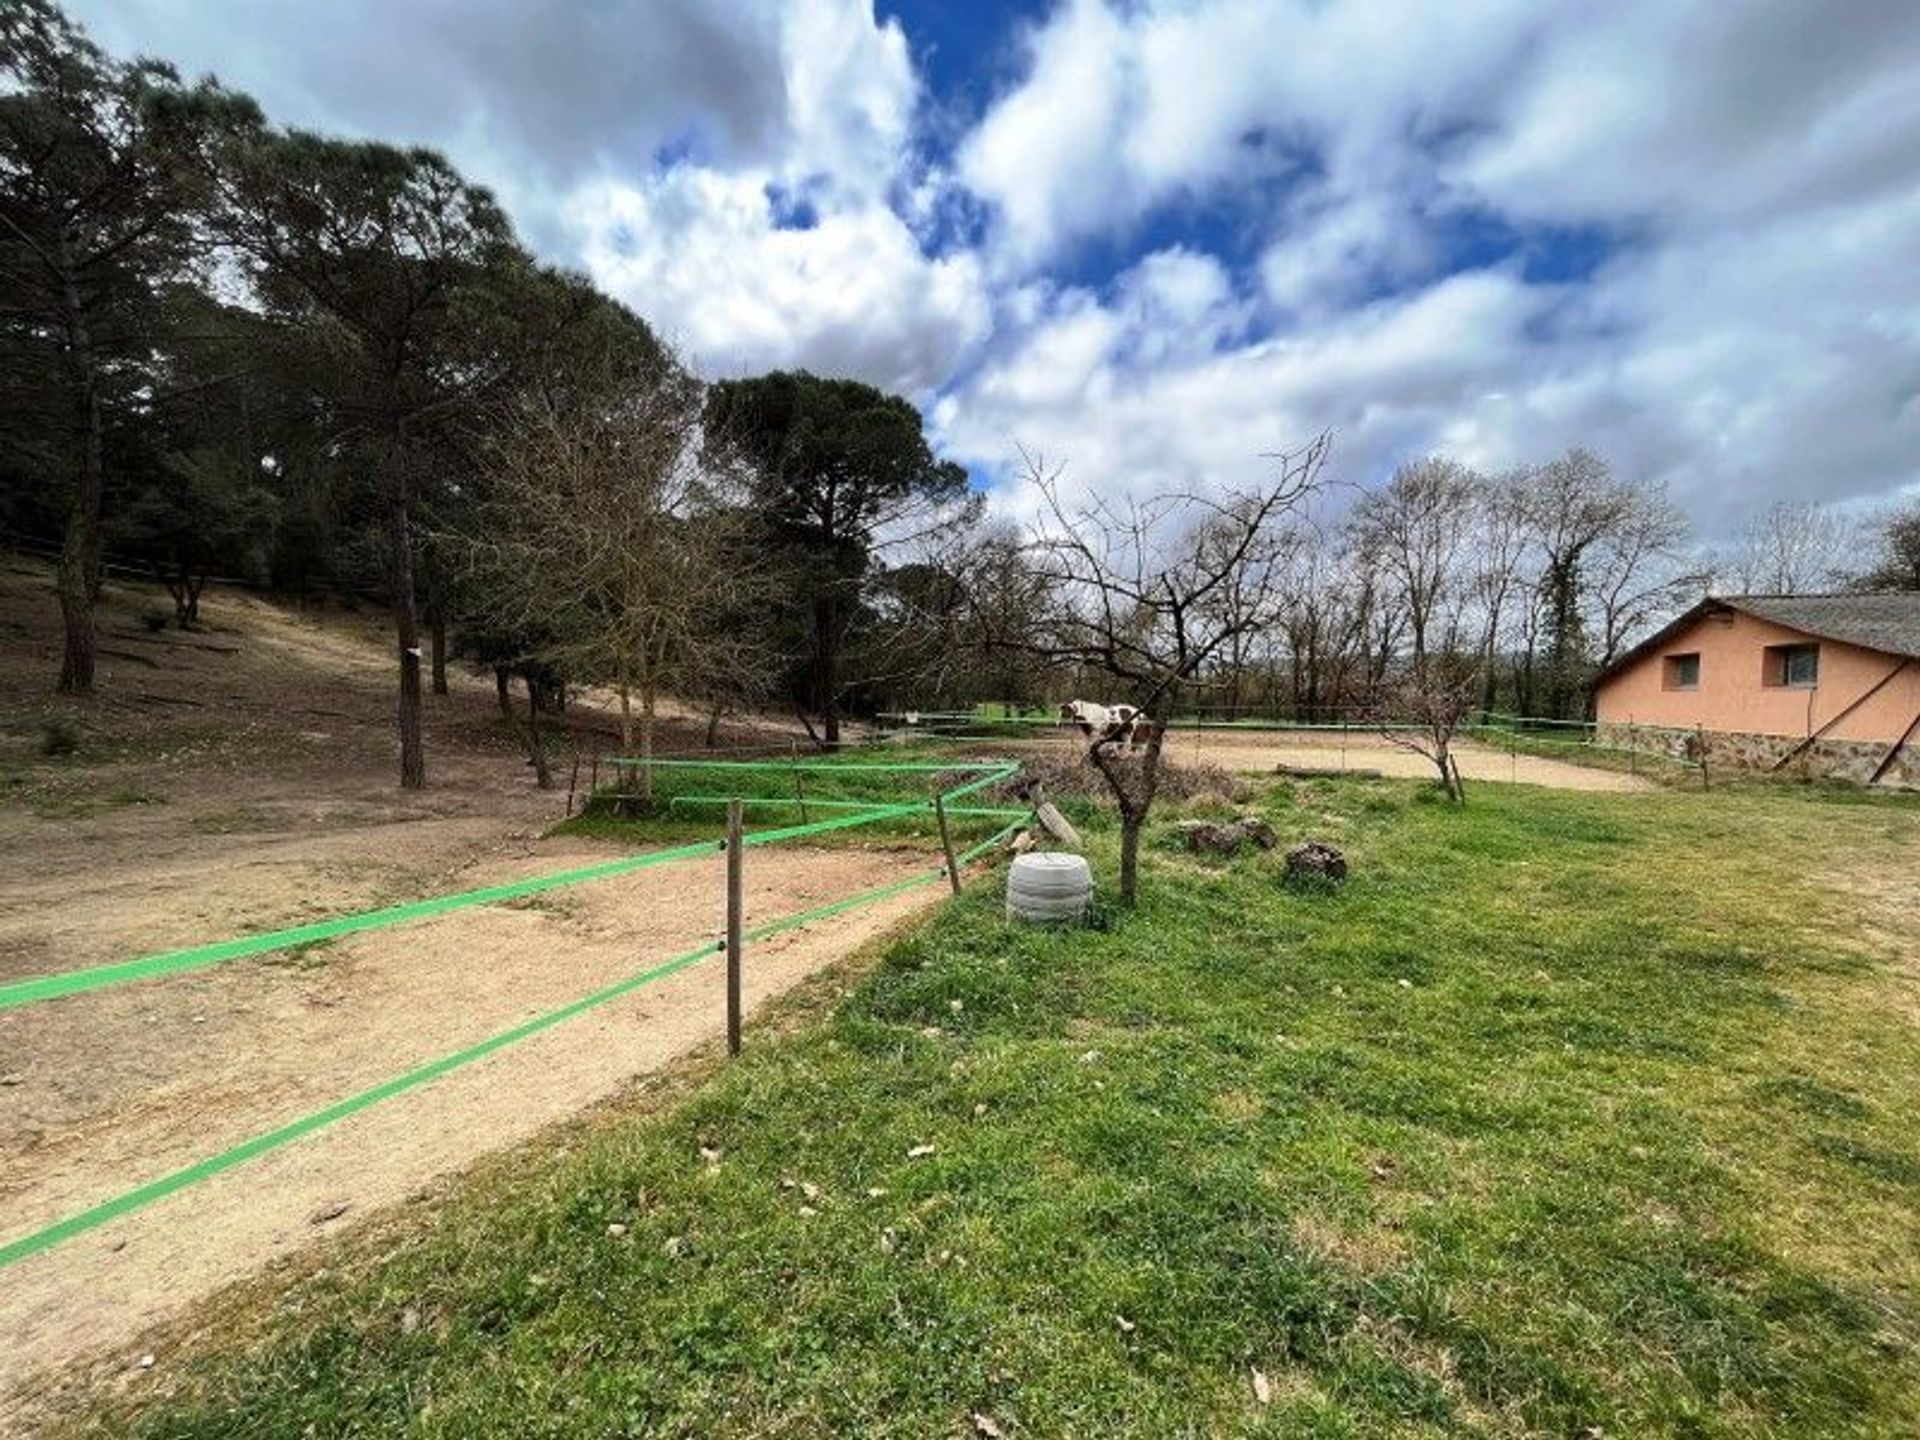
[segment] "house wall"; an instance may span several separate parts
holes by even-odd
[[[1899,659],[1879,651],[1815,637],[1739,612],[1721,616],[1706,615],[1603,683],[1596,694],[1596,717],[1603,727],[1647,726],[1751,736],[1805,738],[1885,678]],[[1920,713],[1920,660],[1915,660],[1823,737],[1842,747],[1853,741],[1883,748],[1897,739]],[[1764,684],[1767,647],[1817,642],[1820,648],[1817,685],[1808,689]],[[1665,658],[1691,652],[1700,654],[1699,686],[1688,691],[1666,688]]]
[[[1786,775],[1844,780],[1865,785],[1879,773],[1881,786],[1920,790],[1920,744],[1910,740],[1883,773],[1880,769],[1891,742],[1817,739],[1808,747],[1803,737],[1665,728],[1620,722],[1598,724],[1594,735],[1598,745],[1658,753],[1691,766],[1704,760],[1713,774],[1728,769],[1772,771],[1784,763]],[[1697,740],[1705,735],[1704,758]]]

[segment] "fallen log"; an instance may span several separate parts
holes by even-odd
[[[1291,778],[1336,778],[1379,779],[1384,777],[1380,769],[1362,768],[1348,768],[1313,766],[1301,766],[1283,763],[1275,765],[1274,773]]]
[[[1084,843],[1074,827],[1051,802],[1047,801],[1040,783],[1034,782],[1027,790],[1026,798],[1033,807],[1034,817],[1039,826],[1049,834],[1054,840],[1072,850],[1078,851],[1084,848]]]

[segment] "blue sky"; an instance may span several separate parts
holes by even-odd
[[[1777,499],[1883,500],[1920,484],[1920,5],[1870,0],[1567,0],[1067,0],[1022,4],[917,0],[338,0],[75,0],[73,9],[111,49],[155,53],[248,90],[287,123],[437,146],[502,196],[527,240],[546,257],[582,268],[645,314],[710,376],[794,365],[859,376],[912,395],[928,411],[939,445],[1018,509],[1008,478],[1018,446],[1066,460],[1079,484],[1125,492],[1250,476],[1268,453],[1333,428],[1337,476],[1361,486],[1433,450],[1499,469],[1584,444],[1675,493],[1711,540]]]

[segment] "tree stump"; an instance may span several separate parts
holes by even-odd
[[[1285,875],[1288,881],[1304,881],[1321,884],[1338,884],[1348,876],[1348,863],[1342,852],[1333,846],[1317,840],[1309,840],[1289,850],[1285,858]]]
[[[1277,834],[1265,820],[1254,815],[1227,822],[1192,820],[1178,822],[1176,826],[1189,853],[1200,854],[1213,854],[1230,857],[1238,853],[1243,845],[1250,844],[1262,850],[1271,849],[1277,844]]]

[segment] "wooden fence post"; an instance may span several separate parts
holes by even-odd
[[[961,893],[962,883],[942,795],[936,793],[933,800],[942,845],[945,857],[946,869],[953,894],[957,896]]]
[[[743,846],[742,801],[736,797],[729,802],[727,840],[726,992],[728,1049],[730,1056],[737,1056],[741,1049],[741,1039],[743,892]]]

